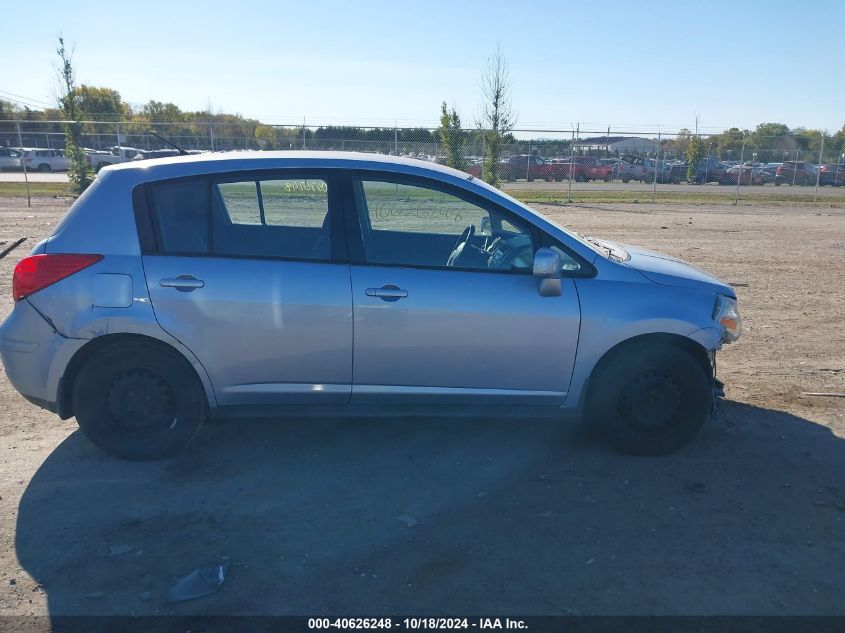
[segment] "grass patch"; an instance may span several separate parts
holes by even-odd
[[[76,194],[72,191],[70,183],[52,182],[35,182],[29,184],[30,194],[33,197],[75,196]],[[0,198],[10,198],[21,197],[25,198],[27,194],[26,183],[22,182],[0,182]]]
[[[698,205],[734,205],[735,193],[691,192],[658,191],[654,196],[651,192],[633,191],[573,191],[570,201],[566,191],[510,189],[506,193],[528,204],[607,203],[652,203]],[[770,205],[777,206],[800,205],[813,205],[813,195],[802,194],[745,192],[740,190],[739,203],[747,205]],[[818,196],[815,206],[836,207],[845,206],[845,194],[833,196]]]

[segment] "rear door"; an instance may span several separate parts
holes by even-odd
[[[352,321],[349,271],[334,179],[329,173],[288,170],[172,180],[145,185],[154,245],[147,244],[143,261],[152,303],[159,324],[197,356],[209,373],[219,405],[314,404],[343,404],[350,398],[352,375]]]

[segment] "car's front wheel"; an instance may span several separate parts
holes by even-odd
[[[157,459],[173,455],[188,445],[202,426],[207,415],[207,406],[202,386],[194,370],[185,359],[162,345],[132,341],[113,344],[94,353],[82,367],[73,384],[73,409],[81,430],[99,448],[117,457],[133,460]]]
[[[659,455],[673,452],[688,443],[699,431],[708,417],[712,400],[712,389],[708,375],[699,363],[687,351],[668,344],[659,343],[646,346],[636,346],[616,355],[600,369],[591,386],[588,407],[588,415],[610,444],[620,452],[638,455]]]

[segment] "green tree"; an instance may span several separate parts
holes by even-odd
[[[441,105],[440,127],[438,130],[438,134],[440,141],[444,147],[446,152],[446,164],[457,169],[461,170],[465,169],[464,147],[466,140],[466,132],[462,129],[460,118],[454,106],[449,110],[445,101]]]
[[[716,150],[716,154],[724,160],[733,159],[740,159],[741,151],[744,140],[744,132],[738,128],[732,127],[715,136],[711,139]]]
[[[93,182],[93,172],[88,164],[82,144],[83,125],[82,120],[82,111],[79,104],[79,97],[75,88],[75,73],[72,63],[72,53],[66,50],[63,38],[60,34],[56,51],[60,59],[59,76],[61,84],[60,89],[59,105],[63,116],[65,135],[65,154],[70,163],[68,175],[73,187],[76,192],[81,193]]]
[[[705,146],[701,139],[698,135],[694,135],[689,140],[686,150],[685,157],[687,165],[686,175],[688,182],[692,183],[695,179],[695,175],[699,161],[705,156]]]
[[[275,127],[263,125],[257,125],[254,132],[254,136],[258,144],[261,149],[277,149],[278,137]]]
[[[508,65],[498,44],[494,55],[488,59],[486,68],[482,76],[482,112],[478,125],[483,131],[486,147],[483,166],[483,179],[495,187],[499,185],[499,167],[502,152],[503,138],[513,130],[516,120],[516,115],[512,108],[511,97],[511,87]]]
[[[83,85],[73,89],[78,106],[86,118],[93,120],[112,121],[120,121],[131,117],[131,110],[128,105],[123,102],[118,91],[108,88]]]

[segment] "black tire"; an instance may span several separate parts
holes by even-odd
[[[162,344],[133,342],[115,343],[95,352],[82,367],[74,382],[72,393],[74,412],[81,429],[93,444],[111,455],[129,460],[149,460],[167,457],[185,448],[200,430],[207,416],[207,404],[202,386],[193,368],[185,359]]]
[[[700,430],[708,417],[712,401],[712,389],[709,378],[700,364],[686,351],[665,343],[625,348],[610,362],[604,364],[590,389],[587,415],[612,447],[619,452],[634,455],[661,455],[673,452],[688,443]]]
[[[38,171],[42,173],[50,173],[53,171],[51,166],[48,164],[40,164],[38,168]]]

